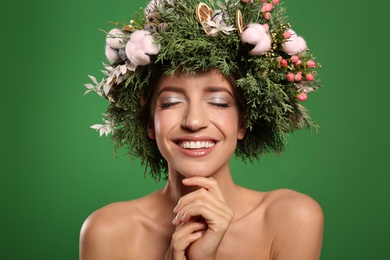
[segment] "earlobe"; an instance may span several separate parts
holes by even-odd
[[[148,136],[149,138],[154,140],[155,138],[155,134],[154,127],[150,122],[147,126],[147,130]]]
[[[244,138],[246,131],[246,124],[244,120],[241,120],[241,123],[239,125],[237,137],[238,140],[242,140]]]

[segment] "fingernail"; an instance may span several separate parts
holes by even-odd
[[[179,204],[177,204],[173,210],[174,213],[177,213],[177,211]]]
[[[182,217],[181,216],[181,221],[184,221],[185,215],[186,217],[186,213],[185,211]]]
[[[201,236],[202,234],[202,232],[200,231],[196,231],[198,232],[194,232],[193,235],[196,236]]]
[[[175,224],[177,221],[178,216],[177,214],[173,220],[172,219],[172,224]]]

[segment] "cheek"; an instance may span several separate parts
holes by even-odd
[[[154,130],[156,138],[157,139],[158,139],[168,134],[171,129],[174,128],[178,121],[178,117],[177,113],[169,113],[169,111],[156,111],[156,112],[154,116]]]
[[[216,113],[213,117],[213,121],[218,127],[221,131],[225,132],[225,134],[235,135],[239,136],[239,133],[236,131],[240,131],[239,118],[238,112],[235,111],[231,111],[227,113]]]

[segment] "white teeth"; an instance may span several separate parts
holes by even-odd
[[[188,149],[195,149],[210,148],[214,146],[215,144],[214,142],[204,141],[196,141],[198,142],[190,141],[183,141],[182,143],[181,141],[179,145],[183,148]]]

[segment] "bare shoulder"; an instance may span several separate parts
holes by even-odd
[[[319,204],[311,197],[295,191],[286,189],[272,191],[268,193],[264,202],[266,205],[266,220],[271,228],[274,235],[273,248],[273,259],[290,259],[288,260],[298,259],[302,260],[307,259],[319,259],[322,243],[323,225],[324,219],[322,210]]]
[[[81,231],[82,234],[90,232],[110,232],[113,230],[127,228],[131,228],[130,224],[134,222],[129,220],[129,218],[136,218],[141,213],[134,204],[134,201],[128,201],[124,202],[118,202],[110,204],[99,209],[90,214],[83,224]]]
[[[108,259],[113,257],[119,259],[121,250],[116,250],[123,247],[123,246],[129,239],[129,234],[135,233],[138,226],[139,221],[137,221],[142,215],[135,205],[134,201],[130,201],[126,202],[119,202],[108,205],[93,212],[83,223],[80,234],[80,259]]]
[[[274,214],[280,216],[286,216],[297,218],[304,220],[306,218],[312,219],[313,218],[322,218],[322,210],[320,206],[314,199],[307,195],[292,190],[286,189],[280,189],[268,193],[264,201],[267,205],[268,210],[269,214]]]

